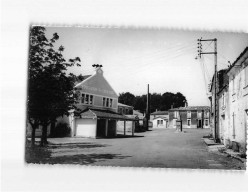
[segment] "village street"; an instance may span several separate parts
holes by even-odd
[[[186,168],[215,169],[243,169],[243,164],[237,160],[226,156],[220,153],[209,152],[202,138],[209,134],[209,129],[184,129],[184,133],[179,133],[174,130],[176,129],[153,129],[153,130],[141,133],[135,133],[135,137],[128,135],[125,137],[121,136],[117,138],[98,139],[80,138],[62,138],[48,139],[50,143],[42,158],[40,152],[38,161],[27,158],[27,162],[34,162],[58,164],[75,164],[88,165],[113,166],[136,167]],[[31,158],[32,153],[30,155]]]

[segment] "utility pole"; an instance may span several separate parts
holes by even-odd
[[[147,101],[146,116],[146,131],[150,130],[149,129],[149,125],[150,115],[150,102],[149,87],[149,83],[148,85],[147,97]]]
[[[206,54],[214,54],[215,57],[214,62],[214,138],[215,142],[220,142],[220,140],[218,134],[218,94],[217,96],[218,90],[218,81],[217,64],[217,40],[216,38],[212,39],[204,39],[200,38],[202,39],[198,39],[198,57],[201,58],[201,55]],[[214,42],[214,51],[212,52],[203,52],[202,49],[202,42],[210,42],[211,45],[211,42]]]

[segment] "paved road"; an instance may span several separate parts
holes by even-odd
[[[59,140],[50,139],[51,142],[55,143],[58,141],[65,144],[58,146],[49,146],[50,158],[45,159],[43,162],[52,163],[93,165],[114,166],[137,167],[185,168],[216,169],[239,169],[243,166],[238,160],[230,158],[220,154],[209,152],[202,139],[203,136],[209,134],[209,129],[184,129],[185,133],[178,133],[173,129],[154,129],[154,130],[142,133],[136,133],[134,137],[119,138],[99,139],[91,139],[77,138],[71,139],[70,144],[67,144],[68,139],[63,138]]]

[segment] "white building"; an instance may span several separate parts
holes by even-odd
[[[228,89],[229,93],[229,97],[226,99],[230,102],[226,102],[229,106],[228,116],[229,120],[229,127],[224,134],[225,145],[231,145],[234,150],[242,151],[246,151],[246,147],[248,119],[247,113],[248,107],[248,46],[246,48],[227,71],[229,79],[229,87]]]

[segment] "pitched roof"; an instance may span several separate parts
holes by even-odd
[[[168,111],[157,111],[152,113],[150,114],[152,115],[168,115]]]
[[[133,108],[133,106],[131,106],[124,104],[118,102],[118,106],[129,107]]]
[[[248,52],[248,48],[247,46],[244,50],[232,64],[227,71],[228,73],[234,66],[238,66],[236,64],[242,57],[246,55],[246,59],[247,58]]]
[[[199,110],[208,110],[211,108],[208,106],[187,106],[189,107],[185,107],[173,108],[168,111],[173,111],[186,110],[190,111]]]
[[[82,110],[78,109],[75,114],[78,116],[80,116],[82,118],[96,118],[107,119],[124,120],[135,120],[134,118],[130,118],[126,116],[115,112],[110,110],[105,110],[92,108],[88,108],[84,110]]]
[[[158,116],[154,118],[153,119],[153,120],[156,119],[160,118],[166,120],[168,120],[168,116]]]

